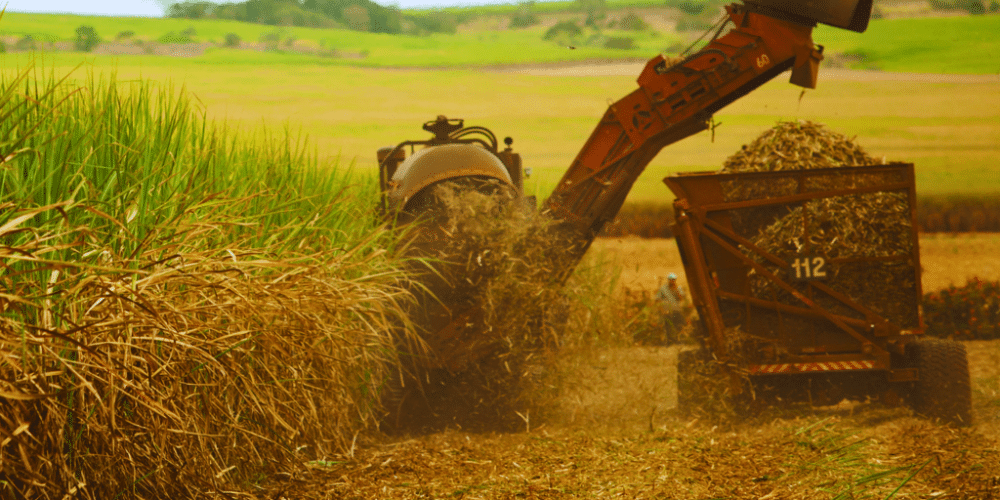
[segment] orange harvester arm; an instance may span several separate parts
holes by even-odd
[[[712,41],[703,49],[671,67],[661,55],[649,61],[637,80],[639,88],[610,107],[545,204],[554,217],[582,238],[581,255],[606,222],[616,215],[636,179],[663,147],[708,128],[713,113],[762,85],[787,69],[792,68],[791,83],[814,89],[821,50],[814,46],[811,38],[812,26],[770,17],[741,4],[733,4],[726,7],[729,19],[735,26],[728,33]]]

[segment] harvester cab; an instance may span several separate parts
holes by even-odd
[[[393,147],[386,147],[378,150],[380,188],[382,193],[381,208],[383,214],[399,214],[404,222],[418,215],[421,207],[422,195],[433,185],[439,182],[462,178],[499,183],[513,191],[516,198],[523,198],[523,183],[525,177],[520,155],[512,151],[513,138],[505,137],[503,149],[499,144],[496,136],[490,129],[479,126],[465,126],[463,119],[450,119],[440,114],[435,120],[425,122],[422,128],[434,135],[430,139],[405,141]],[[407,158],[407,147],[411,153]]]

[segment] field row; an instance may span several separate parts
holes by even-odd
[[[386,230],[373,233],[370,211],[374,185],[333,170],[302,142],[282,133],[256,138],[211,124],[186,95],[153,84],[88,77],[73,83],[25,72],[0,83],[0,146],[4,168],[0,169],[0,286],[2,293],[0,424],[4,498],[192,498],[223,483],[247,485],[276,464],[295,461],[304,447],[317,454],[344,449],[349,436],[374,424],[373,396],[394,369],[396,349],[408,342],[402,308],[404,274],[390,251],[395,241]]]

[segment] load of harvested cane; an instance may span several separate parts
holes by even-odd
[[[878,164],[885,162],[874,159],[851,139],[839,133],[830,130],[821,124],[809,121],[797,121],[793,122],[780,122],[774,127],[766,131],[724,162],[722,172],[729,172],[797,170]]]
[[[826,284],[839,292],[903,325],[909,325],[914,319],[916,274],[911,263],[904,259],[913,251],[911,213],[906,191],[880,191],[846,195],[818,195],[811,200],[731,211],[734,228],[758,247],[788,264],[802,257],[821,257],[826,264]],[[882,164],[847,137],[812,122],[783,122],[763,134],[725,162],[722,172],[744,172],[809,170],[838,167],[859,167]],[[860,171],[822,172],[804,176],[793,175],[754,179],[735,178],[722,184],[727,201],[739,201],[870,187],[903,181],[885,173],[876,173]],[[751,269],[751,292],[755,297],[803,307],[801,301]],[[787,282],[793,278],[794,268],[774,265],[747,249],[746,254]],[[830,297],[822,294],[816,298],[823,305],[843,314],[855,314]],[[807,287],[802,282],[793,282],[802,292]]]

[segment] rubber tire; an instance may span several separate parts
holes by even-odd
[[[912,343],[909,348],[913,365],[918,371],[919,380],[913,386],[912,401],[913,409],[919,414],[959,426],[969,426],[972,422],[971,384],[965,345],[953,340],[926,338]]]

